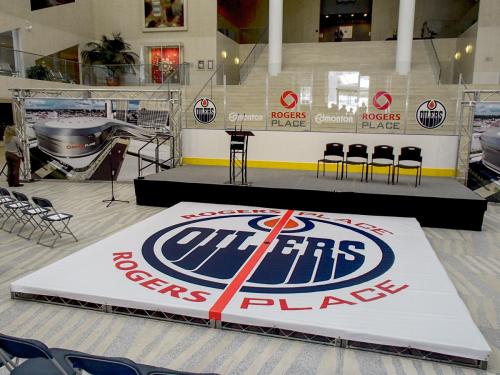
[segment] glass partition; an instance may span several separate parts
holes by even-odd
[[[371,66],[362,64],[339,69],[326,65],[317,64],[309,68],[287,64],[278,76],[270,76],[261,70],[251,73],[248,79],[240,85],[215,85],[215,80],[210,80],[197,95],[197,99],[210,97],[217,109],[217,118],[209,124],[202,125],[195,120],[190,112],[192,108],[185,112],[187,128],[219,129],[239,127],[243,119],[243,128],[251,130],[268,130],[275,131],[361,133],[374,134],[423,134],[456,135],[458,89],[457,85],[437,85],[431,72],[416,70],[413,75],[405,76],[392,73],[389,67],[381,72],[374,72]]]

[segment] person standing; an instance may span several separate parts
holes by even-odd
[[[9,187],[19,187],[24,185],[19,183],[19,179],[20,165],[23,158],[23,149],[19,138],[18,138],[15,126],[11,125],[6,127],[4,134],[5,155],[7,163],[8,170],[7,177]]]

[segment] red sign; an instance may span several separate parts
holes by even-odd
[[[152,78],[153,82],[154,83],[162,84],[171,74],[177,70],[180,62],[180,55],[178,47],[152,47],[151,50]]]
[[[380,91],[375,94],[375,95],[373,99],[373,106],[379,110],[385,110],[389,108],[392,103],[393,99],[391,95],[388,92],[384,91]]]
[[[294,92],[290,90],[283,92],[282,96],[281,97],[281,104],[284,108],[288,109],[292,109],[296,107],[298,103],[298,95]]]

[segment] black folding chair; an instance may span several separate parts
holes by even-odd
[[[0,187],[0,216],[2,216],[2,217],[7,215],[7,211],[4,205],[8,203],[11,203],[16,200],[13,198],[8,190]]]
[[[388,168],[388,184],[390,184],[390,178],[393,172],[394,164],[395,163],[394,148],[388,145],[379,145],[374,147],[374,152],[372,153],[371,160],[369,167],[371,167],[371,180],[373,180],[373,171],[374,167],[384,167]]]
[[[68,368],[65,364],[59,363],[46,345],[39,341],[19,338],[0,334],[0,359],[3,364],[12,374],[19,375],[52,374],[73,375],[74,371]],[[21,363],[19,359],[27,359]]]
[[[319,173],[320,163],[324,164],[323,165],[323,176],[325,176],[325,168],[326,164],[336,164],[336,179],[338,179],[339,163],[342,167],[341,176],[343,175],[343,169],[344,153],[343,148],[344,148],[343,144],[339,143],[327,143],[323,154],[323,158],[318,160],[317,165],[317,178],[319,177]]]
[[[22,222],[22,215],[21,210],[31,207],[29,201],[25,195],[21,193],[15,192],[13,190],[12,195],[17,198],[11,202],[4,204],[5,212],[5,218],[2,224],[1,228],[5,230],[5,224],[12,218],[15,220],[11,227],[6,231],[12,233],[14,229],[17,224]]]
[[[20,221],[22,224],[18,231],[18,236],[25,239],[29,240],[37,229],[44,230],[49,226],[41,219],[41,216],[48,214],[51,210],[48,208],[40,207],[35,204],[25,208],[21,209]],[[15,193],[17,200],[20,201],[28,202],[27,196],[21,193]],[[24,235],[23,232],[24,228],[29,225],[33,228],[29,235]],[[54,234],[55,234],[50,227],[48,229]]]
[[[421,183],[422,165],[422,161],[423,161],[420,148],[412,146],[401,147],[401,152],[398,158],[398,162],[395,166],[395,172],[397,171],[396,177],[397,175],[396,183],[400,182],[399,181],[400,168],[407,169],[412,169],[416,170],[415,183],[415,188]],[[394,180],[394,174],[393,176],[393,182]]]
[[[48,199],[36,197],[32,197],[33,202],[40,208],[44,208],[50,211],[49,213],[39,215],[40,218],[46,225],[41,234],[37,242],[39,244],[49,247],[53,247],[59,238],[62,238],[62,234],[67,234],[72,236],[77,243],[78,240],[69,227],[69,223],[73,215],[64,213],[61,213],[56,210],[52,204]],[[42,242],[42,238],[49,229],[54,235],[55,233],[53,241],[50,244]]]
[[[346,165],[345,170],[345,175],[347,180],[348,172],[348,165],[362,165],[361,179],[362,182],[366,172],[366,181],[368,178],[368,159],[367,146],[363,144],[351,144],[348,148],[345,159],[344,164]]]

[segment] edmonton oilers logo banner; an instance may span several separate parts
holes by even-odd
[[[262,209],[223,209],[208,211],[194,211],[181,215],[180,220],[148,235],[138,252],[114,252],[113,259],[117,269],[128,272],[128,279],[139,282],[151,291],[192,303],[209,303],[210,318],[219,319],[229,304],[236,303],[238,309],[243,310],[266,306],[284,311],[328,309],[336,305],[352,306],[370,302],[404,291],[409,286],[401,280],[392,280],[390,274],[396,260],[395,253],[388,241],[395,235],[392,230],[363,220],[311,212]],[[314,300],[301,304],[308,296],[319,294]],[[139,269],[141,264],[148,267],[148,271]],[[139,272],[131,277],[130,271]],[[149,284],[147,278],[154,278]]]
[[[217,113],[216,105],[211,99],[207,98],[202,98],[197,100],[193,107],[193,114],[196,121],[202,124],[210,124],[215,120]]]
[[[425,101],[418,106],[416,113],[416,119],[420,126],[426,129],[435,129],[443,125],[445,121],[447,116],[447,112],[446,108],[443,103],[438,100],[434,99],[430,99]]]

